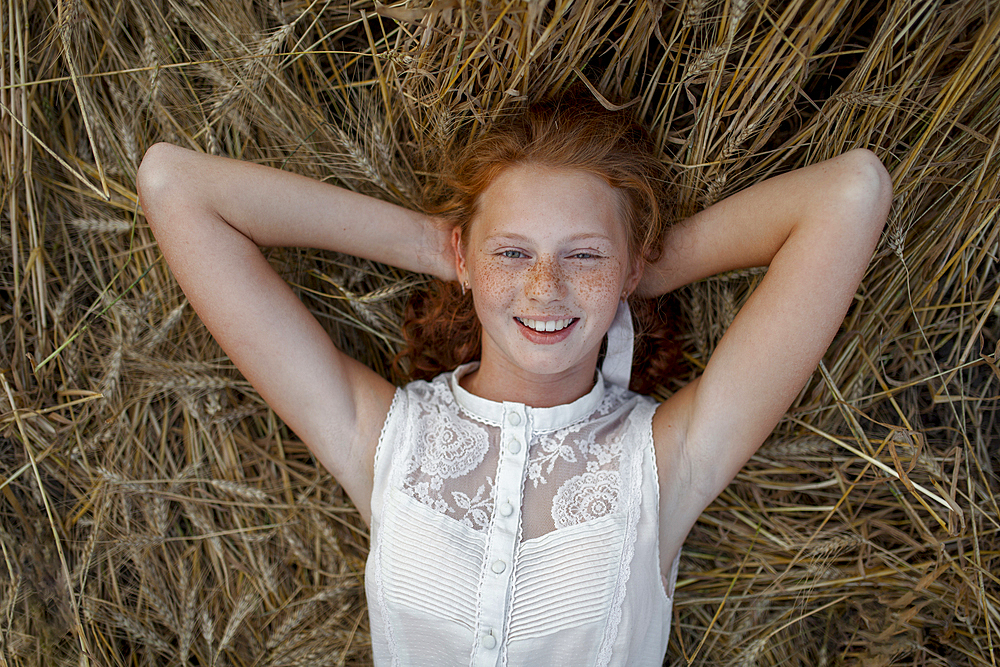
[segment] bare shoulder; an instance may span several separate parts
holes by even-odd
[[[286,184],[293,190],[304,180],[254,165],[204,155],[159,143],[148,151],[138,176],[142,208],[172,272],[204,324],[255,389],[337,479],[366,519],[369,513],[375,447],[395,391],[393,385],[337,348],[324,328],[269,263],[254,241],[264,238],[281,244],[288,240],[280,235],[291,226],[280,211],[266,212],[265,201],[255,201],[256,192],[281,192]],[[298,215],[308,219],[311,203]],[[310,191],[315,186],[306,180],[301,187]]]
[[[332,397],[330,410],[324,413],[322,425],[314,431],[314,440],[306,443],[316,458],[336,479],[345,490],[366,523],[370,523],[371,500],[374,478],[374,461],[379,439],[394,399],[396,387],[363,364],[338,351],[346,378],[346,386],[350,387],[352,410],[346,413],[341,408],[343,394]]]
[[[691,401],[696,391],[698,378],[657,407],[652,426],[660,495],[659,511],[660,515],[660,553],[662,571],[667,572],[693,524],[712,498],[707,496],[704,484],[699,483],[701,474],[699,463],[686,446],[687,428],[690,419]]]
[[[882,231],[892,197],[891,179],[876,155],[860,149],[760,182],[693,216],[686,230],[685,253],[672,253],[698,268],[685,273],[685,280],[746,266],[769,266],[766,275],[740,310],[711,355],[702,374],[659,407],[653,425],[661,493],[661,555],[670,559],[704,508],[720,494],[769,435],[810,376],[838,330]]]

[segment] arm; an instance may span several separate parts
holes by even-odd
[[[324,330],[263,257],[257,245],[300,245],[335,250],[453,279],[448,233],[427,216],[289,173],[238,161],[206,155],[159,143],[148,150],[138,172],[138,188],[144,213],[175,277],[204,323],[240,370],[278,414],[300,436],[321,463],[335,476],[368,520],[375,445],[394,393],[393,385],[335,348]]]
[[[662,258],[649,269],[640,288],[647,294],[656,294],[721,271],[767,264],[768,272],[720,341],[702,375],[659,407],[653,423],[661,487],[661,553],[668,564],[700,512],[727,486],[772,430],[809,377],[837,332],[878,240],[891,204],[891,181],[883,166],[871,152],[857,149],[833,159],[769,179],[704,210],[670,232]]]
[[[212,156],[162,143],[149,148],[141,166],[139,189],[145,214],[152,205],[154,232],[164,232],[163,225],[156,224],[157,214],[167,213],[166,208],[177,205],[209,211],[259,246],[311,247],[335,251],[380,262],[415,272],[427,273],[446,280],[456,280],[450,242],[451,230],[439,226],[433,218],[389,203],[299,175],[247,162]],[[172,188],[184,201],[160,202],[154,195],[162,186]]]

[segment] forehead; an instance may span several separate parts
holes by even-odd
[[[583,235],[596,235],[608,237],[614,243],[626,244],[626,233],[620,214],[618,193],[603,179],[592,173],[571,169],[554,169],[537,165],[518,165],[506,169],[498,175],[480,197],[477,214],[472,225],[472,234],[480,239],[498,235],[509,234],[542,240]]]

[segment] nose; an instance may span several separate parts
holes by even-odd
[[[566,296],[567,288],[565,277],[559,264],[555,259],[543,256],[538,258],[530,269],[526,286],[527,296],[534,300],[545,303],[562,299]]]

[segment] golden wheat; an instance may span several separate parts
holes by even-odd
[[[1000,373],[996,372],[1000,326],[1000,151],[999,10],[978,0],[761,2],[687,0],[653,3],[418,3],[175,2],[40,0],[5,4],[0,24],[0,254],[0,372],[7,390],[0,404],[1,661],[9,665],[152,664],[370,664],[363,584],[367,532],[343,492],[223,357],[168,274],[136,201],[134,170],[145,148],[161,140],[292,170],[418,209],[439,189],[441,160],[493,122],[533,100],[582,82],[611,107],[626,106],[644,119],[677,180],[677,219],[761,179],[861,146],[876,151],[892,174],[896,196],[887,230],[837,341],[772,438],[696,524],[683,551],[668,665],[996,665],[1000,641],[1000,510],[996,499],[1000,466]],[[275,249],[268,256],[344,350],[388,377],[405,299],[427,278],[321,251]],[[764,270],[713,277],[679,291],[685,366],[663,397],[698,372]]]

